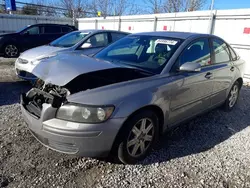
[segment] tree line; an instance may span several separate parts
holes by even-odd
[[[72,18],[89,17],[93,17],[97,16],[97,12],[100,12],[102,17],[111,16],[131,15],[140,14],[165,13],[179,12],[194,11],[203,9],[206,4],[206,0],[143,0],[139,1],[131,0],[32,0],[32,3],[25,3],[17,1],[18,14],[33,15],[56,16],[63,16]]]

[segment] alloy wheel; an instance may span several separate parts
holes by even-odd
[[[9,57],[16,57],[18,54],[18,48],[14,45],[7,45],[5,48],[5,54]]]
[[[230,92],[229,103],[229,107],[232,108],[235,104],[238,98],[239,88],[238,90],[238,85],[234,85]]]
[[[140,120],[133,126],[133,127],[128,137],[127,144],[127,150],[130,156],[131,155],[133,157],[139,157],[145,153],[153,140],[154,134],[154,126],[152,120],[151,120],[148,118],[144,118]]]

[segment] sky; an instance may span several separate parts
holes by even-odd
[[[237,9],[250,8],[250,0],[214,0],[214,9]],[[212,0],[205,0],[207,1],[206,5],[202,8],[206,10],[209,9]],[[143,0],[139,0],[135,1],[137,3],[135,4],[140,4],[141,6],[145,6],[145,1]]]
[[[214,0],[214,9],[237,9],[242,8],[240,9],[246,8],[250,8],[250,0]],[[143,0],[135,0],[136,4],[138,4],[142,6],[145,6],[145,1]],[[209,9],[212,0],[206,0],[207,2],[203,9]],[[20,0],[18,1],[25,2],[30,2],[33,0]]]
[[[250,0],[214,0],[214,9],[231,9],[246,8],[250,8]],[[208,8],[211,4],[211,0],[207,0],[207,4],[205,8],[204,6],[205,9],[209,9]]]

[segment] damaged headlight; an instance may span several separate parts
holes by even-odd
[[[114,107],[112,106],[88,106],[71,104],[68,104],[61,106],[58,111],[56,117],[59,119],[82,123],[99,123],[105,121],[110,118],[114,110]]]

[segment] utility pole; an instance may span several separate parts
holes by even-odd
[[[212,0],[210,9],[211,11],[212,12],[214,8],[214,0]]]
[[[213,32],[213,28],[214,16],[213,12],[214,6],[214,0],[211,0],[210,15],[209,23],[208,30],[208,34],[212,34]]]
[[[73,26],[75,26],[75,11],[73,7],[72,9],[72,13],[73,21],[72,19],[73,23]]]

